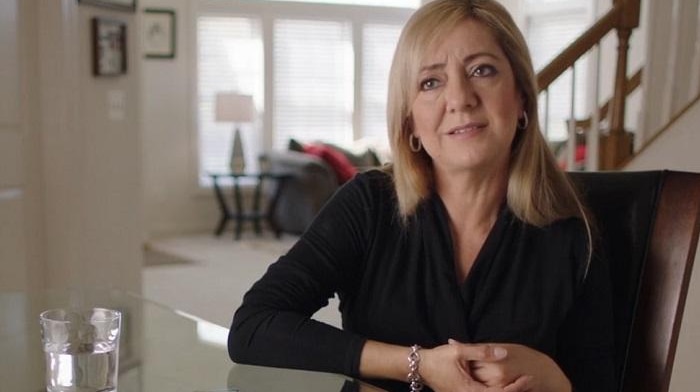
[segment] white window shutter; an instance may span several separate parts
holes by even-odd
[[[257,19],[238,17],[200,16],[197,21],[198,61],[197,103],[198,119],[199,184],[204,185],[209,184],[208,172],[228,172],[234,124],[215,122],[214,108],[216,93],[230,91],[253,96],[260,118],[262,111],[264,98],[263,79],[264,75],[262,34],[261,23]],[[255,130],[260,128],[255,123],[246,127],[242,127],[247,163],[253,162],[259,151]]]
[[[361,118],[362,136],[371,138],[380,143],[388,146],[386,111],[389,72],[396,45],[403,25],[379,24],[367,24],[363,26],[362,89],[362,105]]]
[[[314,20],[277,19],[274,24],[274,53],[273,57],[274,77],[274,111],[273,115],[274,147],[281,148],[286,146],[290,138],[308,142],[318,140],[336,143],[345,143],[352,140],[352,124],[353,106],[354,60],[351,24],[346,22]]]

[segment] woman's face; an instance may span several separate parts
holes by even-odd
[[[487,27],[476,20],[468,19],[459,24],[434,48],[430,48],[424,57],[418,73],[418,79],[414,81],[418,88],[417,96],[411,106],[414,136],[419,137],[426,151],[432,159],[435,170],[445,173],[467,170],[485,172],[507,168],[511,146],[516,130],[518,118],[522,116],[523,106],[508,59]]]

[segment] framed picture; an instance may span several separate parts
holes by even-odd
[[[92,21],[93,61],[93,74],[96,76],[111,76],[125,74],[127,69],[126,44],[126,23],[120,21],[94,17]]]
[[[142,31],[143,37],[143,50],[146,58],[175,58],[176,32],[176,24],[175,13],[173,10],[148,8],[144,10]]]
[[[78,0],[79,3],[92,5],[119,10],[134,12],[136,8],[136,0]]]

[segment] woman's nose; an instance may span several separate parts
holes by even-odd
[[[450,78],[447,84],[445,93],[446,95],[446,105],[447,111],[451,113],[461,111],[469,110],[478,105],[479,99],[477,94],[466,75],[462,75]]]

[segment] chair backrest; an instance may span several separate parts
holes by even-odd
[[[670,171],[651,171],[647,172],[592,172],[570,173],[571,177],[578,186],[595,220],[599,237],[599,247],[610,262],[615,317],[616,363],[620,380],[619,392],[668,392],[679,331],[700,229],[700,174]]]

